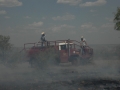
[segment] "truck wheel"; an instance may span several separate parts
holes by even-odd
[[[92,55],[89,59],[89,63],[93,63],[93,59],[94,59]]]
[[[69,59],[69,60],[72,64],[73,65],[78,65],[79,61],[78,57],[71,56]]]
[[[29,63],[31,66],[32,67],[34,67],[34,61],[35,60],[31,59],[30,58]]]
[[[34,58],[30,58],[29,63],[33,69],[36,65],[36,63]]]
[[[57,65],[60,63],[60,58],[58,57],[55,58],[56,61],[55,61]]]
[[[76,57],[72,60],[72,64],[74,65],[77,65],[78,61]]]

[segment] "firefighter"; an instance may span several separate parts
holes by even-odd
[[[81,49],[81,53],[84,54],[85,54],[85,48],[87,45],[86,40],[82,35],[81,37],[80,45]]]
[[[46,43],[45,34],[43,31],[41,34],[41,44],[42,48],[44,43],[45,44]]]

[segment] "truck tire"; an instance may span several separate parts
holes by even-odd
[[[74,65],[78,65],[79,63],[79,58],[75,56],[70,56],[69,58],[69,62],[73,63],[71,64]]]

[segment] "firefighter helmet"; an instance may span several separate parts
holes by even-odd
[[[83,36],[80,37],[83,38]]]
[[[42,35],[46,33],[42,32],[41,35],[42,33]]]

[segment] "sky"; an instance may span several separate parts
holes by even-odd
[[[113,22],[114,16],[117,11],[117,7],[120,7],[120,0],[0,0],[0,35],[10,36],[10,41],[13,45],[17,47],[21,47],[26,43],[31,43],[38,42],[40,39],[42,31],[46,33],[46,40],[50,41],[59,40],[66,40],[68,39],[80,41],[80,37],[83,36],[85,37],[88,44],[120,44],[120,31],[118,31],[114,30],[114,25],[115,23]]]

